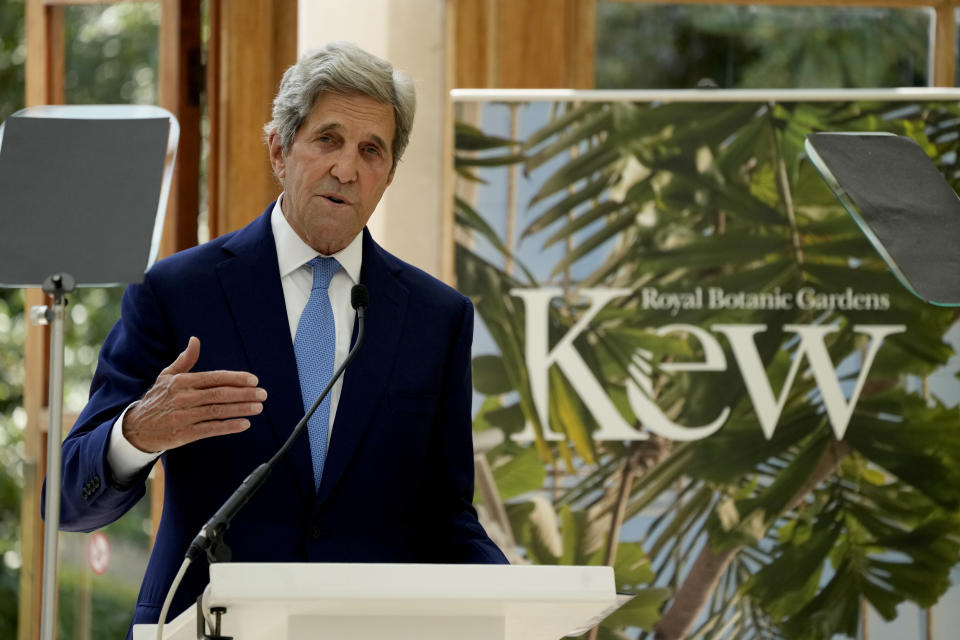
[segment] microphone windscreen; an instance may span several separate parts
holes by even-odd
[[[369,295],[367,287],[362,284],[357,284],[351,288],[351,304],[354,309],[363,308],[367,308],[369,305]]]

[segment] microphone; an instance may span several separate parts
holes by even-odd
[[[305,429],[309,420],[340,377],[355,355],[363,340],[365,311],[369,305],[369,294],[366,286],[359,284],[351,288],[351,305],[357,313],[358,323],[357,339],[344,361],[337,369],[317,399],[296,426],[286,441],[270,460],[260,465],[244,479],[242,483],[206,523],[191,543],[182,564],[171,585],[162,608],[157,629],[157,639],[161,638],[165,620],[177,588],[190,564],[205,552],[211,562],[222,560],[229,561],[229,549],[221,539],[236,513],[246,504],[263,484],[276,463],[288,450]]]
[[[328,394],[356,353],[363,340],[365,312],[369,304],[369,295],[366,285],[358,284],[351,288],[351,305],[357,313],[358,321],[358,331],[356,343],[314,403],[298,423],[284,444],[269,461],[260,465],[249,475],[203,527],[192,542],[185,556],[192,561],[206,551],[212,561],[230,558],[216,555],[217,547],[222,544],[220,540],[233,517],[242,508],[265,481],[276,462],[283,456],[306,427],[309,420]]]
[[[361,284],[358,284],[351,288],[351,304],[354,309],[357,310],[358,314],[362,314],[369,305],[369,295],[367,287]]]

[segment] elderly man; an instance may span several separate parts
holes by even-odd
[[[472,507],[473,475],[470,411],[470,351],[474,313],[467,298],[378,247],[364,226],[392,180],[411,131],[415,99],[411,81],[384,61],[346,43],[334,43],[305,57],[285,73],[266,132],[270,162],[284,192],[249,226],[159,262],[124,295],[121,318],[103,345],[88,404],[63,446],[62,528],[89,531],[115,520],[140,499],[151,464],[160,455],[166,470],[163,514],[134,615],[135,623],[156,621],[167,590],[193,536],[246,475],[280,446],[346,355],[356,335],[349,289],[360,282],[370,291],[365,341],[341,380],[259,492],[235,519],[226,537],[235,561],[450,562],[505,563],[504,556],[485,534]],[[170,610],[174,615],[191,604],[209,579],[205,562],[189,569]]]

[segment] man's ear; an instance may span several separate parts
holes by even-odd
[[[278,180],[282,183],[284,178],[285,170],[285,158],[279,136],[278,132],[275,130],[269,134],[268,141],[268,146],[271,165],[274,173]]]

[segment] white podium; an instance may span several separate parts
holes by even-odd
[[[239,640],[328,640],[552,640],[585,632],[631,597],[616,595],[613,570],[609,567],[383,564],[313,564],[223,563],[212,565],[203,603],[208,615],[211,607],[227,607],[221,622],[221,634]],[[197,640],[196,607],[192,607],[164,626],[165,640]],[[155,640],[156,625],[135,625],[133,640]]]

